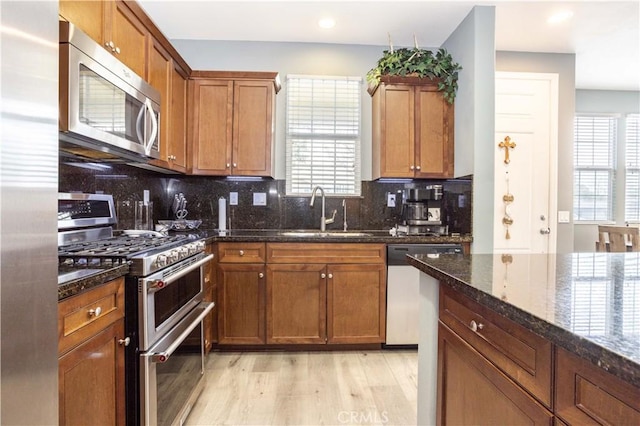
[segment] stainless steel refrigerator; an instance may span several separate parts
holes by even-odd
[[[0,142],[0,425],[52,425],[58,423],[57,312],[57,231],[56,226],[58,169],[58,1],[11,1],[1,0],[0,5],[0,101],[1,107]]]

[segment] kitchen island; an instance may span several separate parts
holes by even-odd
[[[640,424],[640,253],[575,253],[546,255],[521,255],[495,254],[420,256],[409,257],[409,263],[423,272],[421,279],[421,337],[419,349],[418,424],[480,422],[497,414],[484,411],[475,419],[472,414],[457,415],[454,411],[468,413],[475,397],[482,407],[482,399],[507,415],[511,405],[526,413],[525,418],[543,423],[555,417],[569,424],[610,421],[614,424]],[[482,387],[469,396],[464,390],[473,384]],[[456,381],[456,371],[462,371],[472,365],[461,380]],[[465,399],[466,410],[459,410],[457,398]],[[484,383],[474,383],[476,371]]]

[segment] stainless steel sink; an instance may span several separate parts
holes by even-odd
[[[372,236],[372,234],[364,232],[355,232],[333,231],[329,232],[315,231],[283,231],[280,235],[289,237],[322,238],[334,237],[343,238],[368,237]]]

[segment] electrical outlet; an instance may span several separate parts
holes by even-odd
[[[266,193],[253,193],[253,205],[256,206],[266,206],[267,204]]]
[[[229,204],[233,206],[238,205],[238,192],[230,192],[229,197]]]
[[[387,207],[395,207],[396,205],[396,194],[390,193],[388,193],[387,196]]]

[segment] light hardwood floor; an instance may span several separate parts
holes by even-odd
[[[206,364],[207,384],[187,420],[186,425],[416,425],[417,395],[417,350],[384,350],[378,351],[310,352],[211,352]]]

